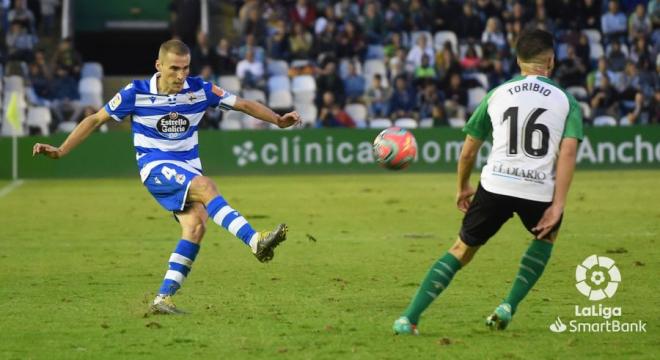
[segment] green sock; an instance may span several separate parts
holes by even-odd
[[[448,252],[447,252],[432,266],[415,295],[410,304],[403,314],[414,324],[418,324],[420,315],[449,284],[455,273],[461,268],[461,264],[458,259]]]
[[[511,305],[513,315],[518,305],[541,276],[548,261],[551,255],[553,244],[543,241],[534,239],[522,258],[519,271],[514,282],[511,290],[505,301]]]

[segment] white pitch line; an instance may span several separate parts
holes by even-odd
[[[0,190],[0,198],[1,198],[5,196],[10,193],[10,192],[24,183],[24,180],[15,180]]]

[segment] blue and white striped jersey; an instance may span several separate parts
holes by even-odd
[[[202,167],[198,151],[198,125],[208,107],[219,107],[226,110],[232,109],[236,100],[236,96],[198,77],[188,77],[185,82],[182,91],[176,94],[158,94],[157,87],[158,72],[149,80],[135,80],[120,91],[105,105],[105,109],[115,120],[120,121],[128,115],[132,115],[132,128],[137,161],[142,182],[144,182],[153,168],[163,163],[173,163],[195,173],[201,174]]]

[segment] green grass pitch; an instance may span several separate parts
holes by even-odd
[[[244,245],[210,221],[198,260],[176,299],[178,306],[192,313],[185,317],[143,316],[167,268],[167,260],[180,235],[179,227],[135,179],[55,181],[29,180],[0,199],[0,359],[124,359],[173,358],[363,359],[440,358],[493,359],[656,358],[660,344],[659,259],[660,200],[659,171],[576,172],[561,233],[544,276],[523,303],[506,332],[489,332],[483,325],[484,319],[508,292],[518,268],[519,259],[531,238],[515,217],[477,255],[422,317],[419,337],[392,336],[391,324],[408,302],[428,268],[455,240],[462,216],[454,207],[455,175],[391,173],[372,175],[215,177],[222,193],[257,229],[267,229],[282,221],[290,224],[289,237],[270,264],[259,264]],[[616,296],[600,303],[623,308],[621,321],[646,320],[648,333],[551,333],[548,327],[558,315],[565,321],[576,318],[573,307],[591,305],[575,288],[575,266],[592,253],[614,258],[623,276]]]

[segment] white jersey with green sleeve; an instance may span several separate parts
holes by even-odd
[[[516,77],[490,91],[471,116],[463,131],[476,139],[485,140],[492,131],[493,145],[488,160],[481,173],[481,186],[489,192],[542,202],[552,202],[555,180],[555,169],[561,141],[566,137],[582,140],[583,135],[582,115],[578,101],[548,78],[532,75]]]

